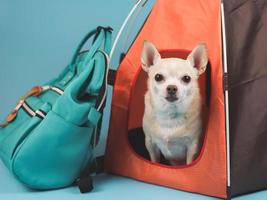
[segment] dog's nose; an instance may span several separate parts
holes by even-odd
[[[168,84],[167,89],[168,94],[172,95],[176,94],[178,89],[176,85],[169,85]]]

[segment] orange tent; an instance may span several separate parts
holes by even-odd
[[[158,0],[139,34],[121,63],[117,71],[114,88],[111,112],[111,116],[109,133],[105,158],[105,169],[109,172],[134,178],[143,181],[188,191],[224,198],[226,198],[227,194],[226,147],[225,124],[223,81],[222,50],[221,35],[220,1],[208,0],[203,1],[197,0],[186,1],[182,0]],[[205,116],[206,120],[205,125],[204,141],[201,152],[197,159],[191,164],[187,166],[169,166],[161,164],[155,164],[146,159],[135,151],[129,140],[129,134],[139,134],[132,131],[136,129],[142,127],[142,118],[144,110],[144,94],[146,90],[146,74],[142,72],[141,68],[140,57],[144,40],[148,40],[154,43],[164,57],[185,57],[189,51],[201,41],[206,42],[209,52],[209,59],[211,71],[210,76],[211,85],[210,104],[205,107]],[[202,93],[204,97],[206,85],[203,76],[201,82]]]

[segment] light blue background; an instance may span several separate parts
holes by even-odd
[[[115,36],[124,19],[136,1],[134,0],[45,0],[0,0],[0,121],[2,121],[14,106],[19,98],[34,85],[38,85],[43,83],[55,76],[67,65],[78,43],[87,32],[99,25],[106,26],[108,25],[114,27],[114,34]],[[72,187],[60,190],[43,192],[37,192],[31,191],[23,186],[12,177],[0,161],[0,200],[60,199],[94,199],[98,200],[107,199],[122,199],[126,200],[139,199],[161,199],[200,200],[215,199],[213,198],[179,191],[144,183],[121,177],[103,174],[95,177],[96,189],[92,193],[84,195],[80,194],[77,189]],[[109,107],[108,105],[105,114],[104,124],[101,141],[98,147],[98,153],[103,153],[105,142],[105,134],[108,128]],[[150,0],[148,4],[138,19],[133,32],[130,38],[134,37],[154,1]],[[267,199],[266,192],[259,192],[255,194],[236,198],[250,200],[255,199],[259,200]],[[121,41],[112,61],[112,66],[115,67],[122,47],[123,46]],[[112,92],[109,88],[109,98]],[[131,40],[126,43],[129,45]]]
[[[121,25],[136,1],[132,0],[58,0],[54,1],[50,0],[43,1],[39,0],[26,0],[22,1],[16,0],[0,0],[0,99],[0,121],[2,122],[8,114],[15,106],[19,98],[35,85],[41,85],[57,75],[69,62],[78,44],[86,33],[100,25],[103,26],[110,26],[114,29],[113,34],[114,39]],[[151,8],[155,0],[150,0],[144,8],[133,24],[133,29],[127,27],[117,47],[111,63],[112,68],[116,68],[118,64],[120,53],[126,50],[131,43]],[[106,141],[106,135],[108,131],[109,111],[112,92],[111,88],[109,88],[107,107],[104,116],[103,126],[100,141],[96,151],[97,155],[103,154]],[[125,40],[128,30],[132,30],[129,35],[129,40]]]
[[[38,0],[0,0],[0,92],[0,120],[3,120],[16,103],[19,98],[34,85],[42,84],[56,75],[68,64],[76,47],[84,35],[98,25],[114,27],[114,37],[124,19],[135,2],[135,0],[58,0],[49,0],[44,1]],[[111,65],[115,66],[122,45],[119,45]],[[143,19],[149,8],[147,5],[139,19]],[[143,20],[137,20],[136,28]]]

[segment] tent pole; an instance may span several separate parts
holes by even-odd
[[[230,189],[231,185],[230,166],[230,158],[231,160],[230,153],[230,140],[229,121],[229,102],[228,89],[229,88],[225,87],[224,95],[225,99],[225,113],[226,131],[226,142],[227,160],[227,194],[228,198],[231,198],[231,194]],[[227,74],[228,72],[227,59],[227,55],[226,36],[225,22],[224,5],[223,0],[221,2],[221,16],[222,34],[223,52],[223,67],[224,77],[228,78]],[[227,81],[225,78],[224,81]]]
[[[111,60],[113,55],[118,42],[121,35],[129,20],[134,13],[135,11],[142,2],[143,4],[143,5],[148,1],[146,0],[138,0],[133,7],[126,18],[125,19],[117,34],[112,47],[110,53],[110,60]]]

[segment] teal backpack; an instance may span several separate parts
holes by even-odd
[[[75,53],[71,62],[58,77],[48,82],[42,86],[35,87],[19,100],[18,104],[0,127],[0,157],[9,170],[23,183],[31,188],[45,190],[65,187],[77,182],[82,192],[87,192],[91,190],[93,186],[90,177],[90,168],[94,162],[94,156],[93,149],[97,143],[105,100],[107,87],[108,59],[111,43],[111,35],[112,29],[109,27],[99,27],[86,35],[79,45]],[[91,38],[94,38],[91,47],[88,51],[82,51],[83,45]]]

